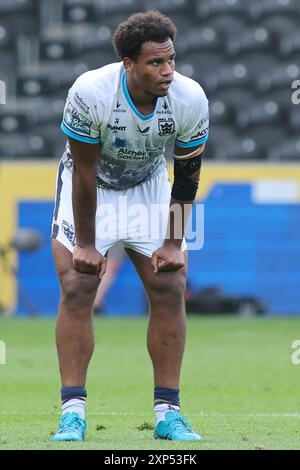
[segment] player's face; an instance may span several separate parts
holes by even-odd
[[[133,62],[132,71],[132,77],[136,85],[145,93],[157,97],[167,95],[169,87],[173,78],[173,74],[175,69],[175,51],[173,43],[171,39],[169,39],[162,43],[150,42],[150,41],[143,44],[141,52],[136,62]]]

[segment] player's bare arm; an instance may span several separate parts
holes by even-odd
[[[154,252],[152,258],[152,264],[155,274],[159,271],[172,271],[184,267],[185,261],[184,254],[181,249],[181,246],[185,228],[190,215],[191,208],[197,192],[200,177],[201,163],[201,157],[205,148],[205,143],[195,149],[185,149],[175,146],[174,151],[174,180],[170,205],[170,209],[167,234],[163,247]],[[172,210],[176,204],[179,210]]]
[[[76,270],[81,273],[90,274],[98,274],[100,280],[105,272],[106,262],[106,258],[99,253],[95,247],[95,225],[96,203],[96,166],[99,159],[99,146],[77,141],[69,137],[68,138],[72,154],[74,168],[72,178],[72,199],[76,237],[76,246],[73,253],[73,263]]]

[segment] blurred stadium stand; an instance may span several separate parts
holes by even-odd
[[[107,63],[120,60],[114,54],[111,43],[112,33],[118,24],[133,12],[150,9],[158,9],[167,14],[174,20],[178,28],[177,53],[177,71],[200,81],[209,98],[212,128],[211,135],[207,148],[207,158],[218,160],[248,160],[293,161],[299,158],[299,141],[297,137],[300,127],[300,114],[291,101],[291,82],[299,76],[300,42],[300,2],[296,0],[194,0],[91,0],[0,0],[0,77],[7,85],[7,106],[0,108],[0,157],[12,159],[25,157],[60,157],[66,139],[58,129],[67,92],[76,77],[88,69],[100,67]]]

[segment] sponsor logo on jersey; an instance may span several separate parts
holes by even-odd
[[[145,160],[149,157],[147,157],[147,153],[146,151],[138,150],[132,150],[125,148],[120,148],[117,155],[120,159],[127,160]]]
[[[82,109],[87,113],[88,113],[90,108],[89,107],[78,94],[76,91],[74,98],[75,103]]]
[[[116,105],[116,106],[113,110],[114,113],[119,112],[126,112],[126,109],[125,109],[121,107],[122,105],[119,101],[118,99]]]
[[[207,134],[208,130],[208,128],[204,129],[203,130],[198,132],[197,134],[192,136],[191,139],[192,140],[194,140],[198,138],[203,137]]]
[[[91,129],[92,121],[78,112],[72,105],[71,103],[68,103],[64,116],[64,121],[67,126],[73,130],[82,133],[89,135],[91,134]]]
[[[121,131],[125,131],[127,126],[121,126],[117,125],[119,124],[119,119],[116,119],[113,125],[110,123],[107,124],[107,127],[113,132]]]
[[[162,106],[163,110],[157,110],[157,114],[172,114],[172,112],[173,111],[169,110],[168,105],[166,101],[167,100],[164,100],[164,104]]]
[[[142,130],[138,124],[137,125],[138,134],[139,133],[142,135],[147,136],[148,134],[148,132],[150,128],[149,126],[143,129]]]
[[[203,124],[207,122],[209,120],[206,118],[202,119],[201,118],[200,122],[199,122],[197,127],[200,128],[204,125]]]
[[[159,118],[158,122],[159,134],[157,135],[162,136],[164,136],[173,134],[175,131],[175,123],[173,119],[171,118]]]
[[[75,246],[75,230],[73,226],[66,221],[64,219],[62,223],[62,228],[65,235],[72,245],[73,246]]]

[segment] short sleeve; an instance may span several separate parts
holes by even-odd
[[[87,143],[94,144],[98,144],[100,141],[100,127],[96,117],[93,93],[90,86],[82,78],[78,78],[69,91],[64,110],[63,119],[61,126],[61,130],[66,134],[76,140]]]
[[[199,86],[192,106],[191,112],[187,120],[182,125],[178,132],[176,140],[175,145],[180,148],[191,148],[199,146],[204,143],[208,140],[209,122],[209,112],[208,101],[203,89]]]

